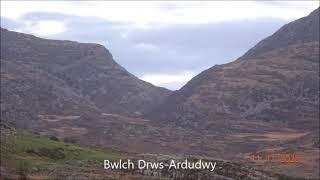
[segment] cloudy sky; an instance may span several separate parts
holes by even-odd
[[[305,16],[320,6],[318,1],[226,1],[205,1],[201,2],[193,1],[184,2],[180,1],[89,1],[39,1],[1,1],[1,27],[16,31],[33,34],[44,38],[73,40],[81,42],[90,42],[102,44],[111,51],[115,60],[129,71],[138,77],[154,84],[172,89],[178,89],[194,76],[200,72],[216,64],[223,64],[234,60],[262,39],[270,35],[283,25],[298,18]]]

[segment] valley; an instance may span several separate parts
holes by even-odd
[[[317,143],[319,131],[288,128],[284,128],[280,126],[275,126],[274,123],[259,123],[255,121],[228,121],[228,124],[221,126],[220,131],[215,131],[203,129],[192,129],[168,127],[157,127],[153,126],[150,120],[139,118],[128,117],[116,114],[107,114],[103,113],[95,119],[94,127],[91,123],[82,122],[78,119],[71,119],[66,118],[64,122],[59,121],[45,120],[33,128],[35,132],[59,137],[60,139],[69,138],[80,144],[94,145],[109,150],[111,149],[117,152],[125,152],[129,154],[135,154],[136,156],[154,154],[155,156],[166,155],[176,157],[191,156],[225,160],[247,164],[275,172],[290,175],[304,175],[311,178],[317,177],[318,171],[314,170],[319,168],[319,158],[314,155],[320,153]],[[303,162],[291,163],[260,161],[252,161],[251,156],[256,154],[263,155],[267,155],[273,153],[277,154],[284,153],[293,153],[303,157]]]
[[[108,49],[98,44],[45,39],[1,28],[1,175],[9,179],[66,179],[229,179],[319,179],[319,34],[319,8],[306,16],[285,25],[273,34],[260,42],[241,57],[230,63],[213,66],[193,78],[179,90],[171,91],[139,79],[116,62]],[[112,161],[129,158],[134,160],[145,159],[153,162],[189,159],[194,160],[203,159],[217,162],[214,172],[199,170],[185,170],[153,169],[128,171],[124,170],[104,170],[102,164],[103,160],[108,159]]]

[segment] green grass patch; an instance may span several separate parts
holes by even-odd
[[[1,158],[4,160],[8,160],[16,162],[18,170],[27,171],[32,167],[36,167],[39,169],[50,169],[71,160],[93,160],[102,161],[106,159],[113,161],[123,158],[117,154],[96,149],[87,147],[82,147],[78,145],[74,144],[65,143],[63,142],[50,140],[48,137],[37,135],[24,131],[18,130],[15,138],[7,141],[1,144]]]

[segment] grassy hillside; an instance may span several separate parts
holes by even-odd
[[[4,177],[11,177],[15,174],[37,174],[41,173],[48,174],[56,169],[64,166],[67,164],[76,167],[78,162],[87,163],[87,161],[100,165],[104,159],[113,160],[117,160],[121,156],[114,153],[101,151],[92,148],[82,147],[76,145],[53,140],[51,140],[47,137],[38,135],[23,131],[18,130],[14,136],[8,137],[1,136],[1,166],[5,167],[1,173]]]

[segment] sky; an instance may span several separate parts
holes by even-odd
[[[215,65],[227,63],[235,60],[261,40],[269,36],[286,23],[307,15],[319,6],[319,1],[180,1],[44,1],[1,1],[1,26],[10,30],[32,34],[41,37],[51,39],[71,40],[81,42],[99,43],[109,49],[116,61],[134,75],[155,85],[165,87],[172,90],[177,90],[193,77],[202,71]]]

